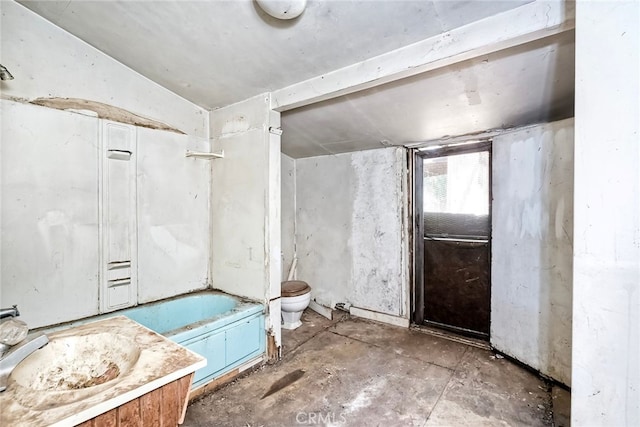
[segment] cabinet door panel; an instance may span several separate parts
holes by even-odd
[[[101,184],[102,200],[102,258],[102,311],[106,312],[136,304],[137,291],[136,258],[137,233],[136,228],[136,128],[132,126],[101,120],[102,132],[102,180]]]
[[[260,341],[265,338],[261,333],[260,322],[260,318],[255,318],[242,323],[227,331],[226,350],[226,354],[227,366],[239,360],[256,351],[260,348]]]
[[[204,337],[198,337],[193,342],[181,343],[186,347],[192,351],[206,358],[207,358],[207,366],[196,371],[193,382],[195,383],[208,376],[222,369],[226,366],[225,354],[224,350],[225,346],[225,333],[224,331]]]

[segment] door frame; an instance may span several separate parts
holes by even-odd
[[[491,299],[491,275],[492,205],[493,201],[492,190],[492,138],[453,143],[448,145],[444,144],[435,148],[426,147],[411,149],[411,156],[413,175],[412,180],[413,222],[412,233],[413,249],[412,264],[413,268],[412,299],[412,322],[418,325],[425,325],[425,304],[424,281],[425,277],[424,266],[424,223],[423,200],[423,160],[433,158],[484,151],[488,151],[489,155],[489,230],[489,243],[488,247],[489,253],[489,299]],[[486,339],[490,337],[491,315],[489,321],[489,333]],[[453,331],[458,329],[452,326]]]

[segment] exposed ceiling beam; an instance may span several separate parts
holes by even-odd
[[[575,5],[573,1],[561,1],[537,0],[525,5],[472,23],[407,46],[331,72],[292,85],[272,92],[271,109],[281,112],[323,101],[450,65],[573,29],[575,25]]]

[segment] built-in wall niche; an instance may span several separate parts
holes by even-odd
[[[99,186],[101,195],[100,202],[101,272],[100,297],[101,312],[107,312],[136,304],[137,286],[137,248],[136,203],[136,127],[129,125],[101,120],[100,161],[102,172]]]

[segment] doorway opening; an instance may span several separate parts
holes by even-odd
[[[488,339],[490,330],[490,294],[491,191],[491,141],[476,141],[460,144],[425,148],[414,152],[414,206],[415,210],[414,249],[414,322],[419,325],[435,326],[473,337]]]

